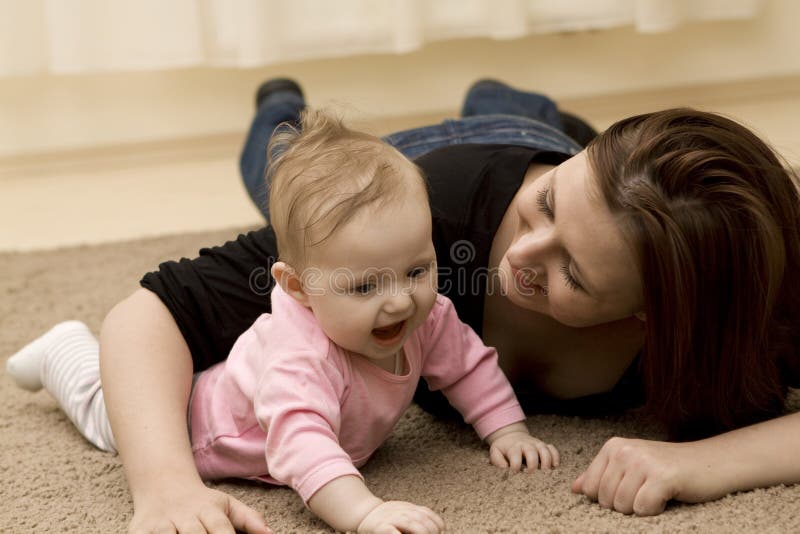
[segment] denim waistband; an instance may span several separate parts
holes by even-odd
[[[546,123],[534,119],[509,115],[480,115],[458,119],[448,119],[439,124],[401,131],[384,137],[386,141],[408,157],[415,158],[434,149],[455,144],[505,144],[525,146],[541,150],[554,151],[573,155],[583,150],[580,145],[560,130]]]

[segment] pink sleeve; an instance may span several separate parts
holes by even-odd
[[[340,403],[345,387],[343,375],[333,362],[319,355],[296,353],[283,355],[269,364],[258,386],[255,401],[256,416],[266,433],[266,457],[268,470],[271,477],[294,488],[305,503],[324,485],[336,478],[347,475],[362,477],[353,464],[350,457],[340,446],[338,438],[341,424]]]
[[[465,421],[473,426],[481,439],[504,426],[524,420],[525,416],[507,379],[498,364],[497,351],[493,348],[487,347],[469,326],[461,322],[451,301],[443,296],[439,296],[429,319],[427,337],[424,342],[425,358],[422,373],[432,390],[441,389],[450,402],[462,415]]]

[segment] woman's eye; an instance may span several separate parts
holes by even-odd
[[[578,281],[574,278],[570,272],[568,265],[564,265],[560,267],[560,271],[562,274],[566,284],[571,290],[576,291],[582,288]]]
[[[554,220],[554,213],[548,204],[549,186],[537,192],[537,204],[540,211],[547,216],[550,220]]]

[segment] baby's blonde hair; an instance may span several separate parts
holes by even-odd
[[[306,261],[308,249],[324,242],[340,227],[349,221],[365,207],[379,208],[388,201],[399,197],[405,188],[409,171],[418,177],[424,191],[424,181],[418,168],[395,149],[373,135],[353,130],[345,126],[341,119],[323,111],[308,108],[302,112],[298,128],[284,122],[272,136],[268,148],[269,163],[266,178],[269,191],[269,209],[271,225],[275,231],[280,259],[298,267]]]

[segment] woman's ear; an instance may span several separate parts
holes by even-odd
[[[308,296],[303,289],[300,278],[292,266],[282,261],[279,261],[272,265],[271,272],[272,276],[285,292],[293,298],[299,303],[304,306],[309,307]]]
[[[646,316],[645,312],[641,311],[634,314],[635,317],[642,322],[646,322]]]

